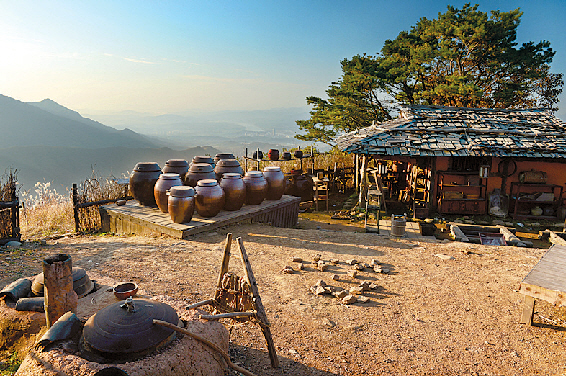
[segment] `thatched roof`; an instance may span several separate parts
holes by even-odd
[[[339,148],[349,153],[397,156],[480,156],[566,158],[566,130],[564,122],[554,116],[551,110],[541,109],[506,110],[500,109],[464,108],[433,106],[407,106],[402,109],[399,118],[343,135],[336,140]]]

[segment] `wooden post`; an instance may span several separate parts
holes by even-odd
[[[265,310],[263,306],[255,278],[248,259],[247,253],[244,247],[242,238],[238,236],[237,240],[240,250],[244,267],[244,272],[252,293],[254,303],[256,307],[256,316],[259,321],[260,326],[266,340],[271,364],[273,368],[279,368],[279,361],[276,353],[276,349],[271,335],[269,323]]]
[[[355,154],[354,158],[355,172],[354,177],[355,177],[354,181],[356,193],[359,189],[359,155],[357,154]]]
[[[78,195],[77,184],[73,182],[72,188],[72,192],[73,210],[75,225],[75,232],[79,233],[79,221],[78,206],[77,208],[78,202]]]
[[[366,187],[366,174],[367,156],[363,154],[362,158],[361,167],[359,171],[360,176],[359,177],[359,203],[360,207],[363,207],[366,197],[365,199],[364,194]]]
[[[245,150],[244,165],[245,165],[244,168],[244,173],[246,173],[248,169],[248,149],[246,146]]]
[[[76,312],[78,297],[73,289],[72,262],[71,256],[64,254],[57,254],[45,258],[43,262],[44,284],[44,302],[46,318],[46,324],[49,329],[62,315],[70,311]]]
[[[226,238],[226,242],[224,252],[221,268],[218,279],[216,291],[214,296],[214,300],[217,300],[219,297],[220,290],[222,287],[222,283],[223,277],[228,271],[229,264],[230,258],[230,252],[232,240],[232,233],[228,233]]]
[[[532,325],[533,314],[534,312],[535,299],[529,295],[525,295],[524,298],[524,304],[521,316],[520,321],[521,324],[525,324]]]
[[[11,201],[16,204],[11,208],[11,223],[12,227],[11,232],[11,236],[20,240],[21,236],[19,226],[19,200],[16,194],[16,188],[15,183],[12,183],[11,188]]]

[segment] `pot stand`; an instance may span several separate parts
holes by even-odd
[[[212,315],[201,315],[200,318],[208,320],[215,320],[223,318],[229,318],[236,319],[240,321],[255,321],[260,327],[266,340],[271,364],[273,368],[278,368],[279,364],[274,343],[271,335],[270,326],[267,316],[260,297],[256,281],[241,238],[237,238],[243,264],[245,277],[239,277],[232,273],[228,273],[228,267],[230,259],[230,251],[232,240],[232,234],[228,233],[227,235],[223,259],[215,293],[213,298],[187,306],[186,309],[193,309],[205,305],[211,305],[218,312],[223,313]]]

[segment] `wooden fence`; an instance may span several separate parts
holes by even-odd
[[[15,181],[9,181],[3,189],[3,194],[0,198],[11,201],[0,201],[0,245],[3,245],[12,240],[20,241],[21,239],[19,215],[20,202],[16,192],[16,186]]]

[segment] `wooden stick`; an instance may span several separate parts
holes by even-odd
[[[215,302],[211,299],[207,299],[209,300],[206,300],[192,304],[186,307],[186,311],[187,310],[193,309],[204,305],[211,305]]]
[[[207,345],[211,348],[219,353],[224,359],[230,368],[247,376],[257,376],[249,371],[232,363],[229,356],[221,349],[216,345],[208,340],[185,329],[179,327],[175,325],[161,320],[153,319],[153,323],[162,326],[169,328],[183,334],[185,334]]]
[[[200,319],[211,320],[216,320],[224,318],[248,317],[255,316],[257,312],[253,311],[249,311],[245,312],[236,312],[226,313],[214,315],[200,315],[199,317]]]
[[[222,282],[224,274],[228,272],[229,263],[230,259],[230,252],[232,241],[232,233],[227,233],[226,241],[222,263],[217,283],[217,288],[214,296],[214,300],[218,299],[220,294],[220,290],[222,287]]]

